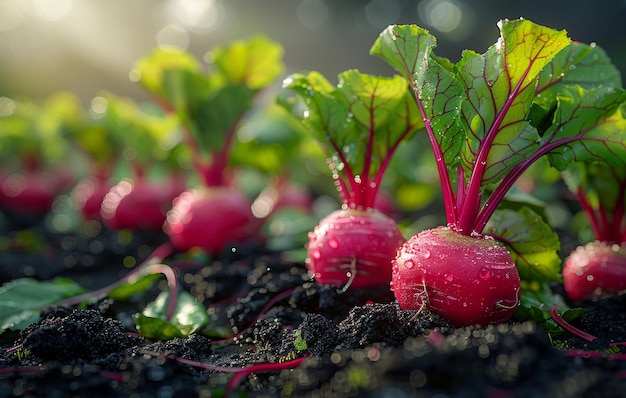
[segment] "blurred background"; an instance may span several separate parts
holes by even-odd
[[[366,73],[389,74],[393,72],[386,63],[368,54],[369,49],[379,33],[389,24],[414,23],[427,28],[438,38],[438,54],[457,61],[462,49],[469,48],[481,53],[497,40],[498,32],[496,24],[499,19],[524,17],[538,23],[569,32],[570,37],[585,43],[594,42],[606,50],[623,75],[626,70],[626,0],[567,0],[507,2],[498,0],[149,0],[0,0],[0,96],[43,98],[58,90],[71,90],[87,102],[102,88],[140,100],[147,97],[143,90],[129,79],[129,73],[135,61],[159,45],[172,44],[185,48],[200,57],[213,46],[261,32],[284,45],[288,73],[305,69],[320,71],[333,80],[337,73],[355,67]]]

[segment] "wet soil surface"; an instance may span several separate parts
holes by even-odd
[[[0,337],[0,396],[65,397],[214,397],[218,396],[383,397],[626,397],[626,348],[618,343],[626,342],[626,295],[584,304],[589,310],[573,324],[596,338],[592,343],[566,333],[550,336],[533,322],[512,322],[499,326],[454,328],[440,317],[427,311],[401,311],[387,286],[342,292],[333,287],[320,286],[309,280],[303,263],[294,263],[256,243],[231,250],[218,258],[174,256],[167,263],[178,270],[179,285],[203,303],[212,319],[206,330],[228,329],[236,337],[227,339],[204,333],[162,341],[139,337],[132,317],[168,286],[160,281],[140,295],[124,301],[114,301],[105,297],[86,306],[54,307],[43,310],[39,321],[20,331],[6,330]],[[38,227],[5,233],[0,250],[0,283],[25,276],[46,280],[58,275],[71,277],[89,289],[97,289],[122,277],[166,240],[161,236],[125,235],[100,229],[86,235],[54,234]]]

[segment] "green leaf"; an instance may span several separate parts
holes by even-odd
[[[300,101],[291,101],[283,100],[282,104],[301,120],[302,124],[325,149],[335,179],[342,177],[342,191],[344,203],[358,207],[371,207],[384,173],[397,147],[423,126],[417,107],[404,79],[399,76],[390,78],[363,74],[355,70],[349,70],[339,74],[337,87],[330,84],[320,73],[294,74],[284,81],[284,87],[290,89],[299,96]]]
[[[150,92],[158,98],[165,98],[163,87],[164,73],[169,70],[185,70],[195,72],[200,72],[200,64],[194,56],[182,49],[175,47],[165,46],[160,46],[151,53],[137,62],[134,68],[130,75]]]
[[[572,161],[594,162],[601,162],[613,166],[618,166],[626,163],[626,91],[605,86],[599,86],[588,89],[578,86],[569,86],[564,88],[557,97],[558,105],[553,124],[544,134],[540,143],[546,148],[552,148],[548,155],[551,165],[563,171]]]
[[[70,279],[58,277],[50,281],[43,282],[30,278],[25,278],[17,279],[7,283],[0,288],[0,331],[3,332],[9,329],[20,330],[39,320],[40,312],[47,307],[51,306],[65,298],[76,296],[86,291],[82,287]]]
[[[119,144],[124,152],[125,158],[133,164],[141,166],[147,170],[157,161],[167,158],[168,152],[180,138],[178,132],[178,120],[170,115],[166,115],[157,108],[142,107],[132,99],[118,96],[108,93],[103,93],[102,98],[106,100],[105,125],[114,137],[114,141]]]
[[[284,51],[281,45],[261,35],[256,35],[247,40],[241,40],[230,43],[228,46],[215,48],[209,53],[213,58],[213,62],[224,76],[231,82],[244,85],[253,90],[258,90],[263,88],[271,83],[283,72],[284,66],[281,60]]]
[[[534,321],[546,331],[555,333],[560,332],[560,328],[552,318],[549,311],[555,304],[560,308],[567,308],[562,297],[552,292],[548,283],[535,281],[522,281],[522,286],[520,300],[520,304],[516,310],[514,317],[518,321]]]
[[[132,295],[144,293],[149,288],[160,278],[161,274],[153,274],[144,272],[140,272],[134,277],[124,283],[117,286],[108,292],[108,296],[113,299],[118,300],[125,300],[132,296]]]
[[[555,55],[570,43],[564,31],[558,31],[535,24],[527,20],[503,21],[499,23],[501,34],[500,40],[481,55],[466,51],[457,65],[459,79],[463,82],[465,99],[462,104],[461,120],[468,145],[464,146],[462,153],[464,167],[470,174],[476,165],[478,171],[482,171],[482,181],[486,183],[494,182],[502,178],[514,167],[523,161],[536,149],[539,136],[536,130],[526,119],[533,100],[539,72],[553,59]]]
[[[615,87],[621,87],[621,75],[619,70],[611,61],[604,50],[595,44],[590,45],[578,42],[573,42],[554,57],[553,61],[541,71],[536,91],[537,95],[535,99],[536,103],[543,104],[545,108],[550,108],[558,93],[568,86],[580,86],[587,89],[600,85]]]
[[[168,291],[164,291],[139,314],[135,318],[135,322],[140,334],[146,337],[156,339],[171,339],[175,337],[185,337],[203,328],[210,320],[205,307],[200,303],[192,295],[185,291],[180,291],[176,299],[176,306],[172,320],[167,320],[167,309],[172,294]]]
[[[452,63],[447,59],[434,55],[433,51],[436,46],[436,39],[426,29],[413,25],[392,25],[383,31],[370,50],[371,54],[376,55],[384,59],[397,69],[404,78],[410,82],[411,86],[418,96],[422,112],[434,132],[433,138],[437,141],[436,156],[443,156],[450,167],[460,161],[458,155],[463,142],[462,131],[458,125],[458,120],[462,95],[462,87],[454,76]]]
[[[550,282],[555,281],[560,281],[561,260],[559,256],[560,242],[558,236],[542,218],[527,207],[523,207],[517,210],[503,209],[495,211],[485,231],[507,246],[517,266],[521,279],[528,281]]]

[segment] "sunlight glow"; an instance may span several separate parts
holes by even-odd
[[[34,8],[38,16],[44,19],[52,21],[57,21],[62,19],[71,11],[72,7],[72,0],[33,0]]]

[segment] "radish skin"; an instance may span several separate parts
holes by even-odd
[[[359,210],[355,209],[344,209],[334,211],[323,219],[319,223],[309,235],[309,241],[307,246],[308,256],[304,263],[318,283],[340,286],[346,289],[350,286],[357,289],[380,284],[388,284],[391,279],[391,260],[396,254],[398,249],[405,239],[394,221],[376,209]]]
[[[513,315],[519,302],[520,286],[520,278],[515,264],[507,250],[491,237],[482,235],[467,236],[446,227],[440,227],[421,232],[410,239],[402,246],[393,262],[392,288],[400,306],[406,310],[416,310],[427,309],[443,316],[456,326],[496,324],[508,321]]]
[[[5,210],[22,214],[41,215],[45,215],[51,210],[52,204],[57,195],[61,194],[60,186],[61,181],[55,176],[49,173],[33,172],[24,174],[18,173],[10,174],[4,178],[0,185],[0,208]]]
[[[162,231],[163,224],[166,218],[167,211],[171,208],[173,199],[182,191],[182,187],[170,182],[159,185],[142,181],[134,183],[129,179],[125,179],[110,189],[103,200],[100,212],[104,223],[107,227],[116,230],[126,229],[135,230]]]
[[[70,194],[75,203],[75,205],[84,220],[93,220],[102,221],[101,208],[104,198],[112,187],[106,178],[88,177],[78,182]]]
[[[174,200],[172,209],[168,213],[163,229],[176,249],[184,251],[197,247],[202,249],[213,255],[218,255],[228,244],[241,243],[245,242],[256,235],[261,225],[262,220],[257,218],[252,214],[250,200],[238,190],[232,187],[221,186],[194,189],[185,191]]]
[[[626,290],[626,242],[620,245],[599,241],[595,241],[579,247],[572,252],[566,261],[563,270],[563,279],[564,287],[570,299],[577,301],[588,299],[597,299],[605,296],[618,294]]]

